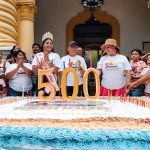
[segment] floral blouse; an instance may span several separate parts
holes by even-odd
[[[132,70],[131,72],[132,76],[132,77],[136,78],[140,78],[142,70],[147,66],[145,62],[141,60],[137,62],[133,62],[133,60],[131,60],[130,63]]]

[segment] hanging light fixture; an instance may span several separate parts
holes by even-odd
[[[89,9],[91,13],[91,17],[92,19],[90,20],[95,19],[94,14],[94,12],[97,7],[101,7],[104,3],[104,0],[81,0],[83,7],[88,8],[89,8]]]
[[[103,5],[104,0],[82,0],[82,4],[84,7],[96,9],[95,8],[102,6],[100,5]]]

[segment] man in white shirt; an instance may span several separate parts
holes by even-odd
[[[60,70],[61,72],[66,69],[64,68],[70,67],[74,68],[76,71],[78,75],[79,85],[79,87],[78,96],[82,96],[84,95],[83,92],[83,75],[85,71],[87,68],[85,61],[82,56],[77,55],[77,53],[78,43],[74,41],[70,41],[68,44],[68,45],[67,49],[69,54],[61,58],[61,63],[59,72]],[[67,77],[67,92],[68,96],[72,96],[73,92],[74,82],[74,78],[72,73],[69,73]]]

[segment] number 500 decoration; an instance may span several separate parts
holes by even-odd
[[[62,97],[65,99],[72,100],[76,100],[77,94],[78,94],[78,90],[79,84],[78,86],[79,81],[78,80],[78,76],[76,70],[70,67],[68,67],[62,72],[61,85],[61,89]],[[83,79],[83,88],[84,94],[86,99],[97,99],[99,97],[100,87],[100,79],[99,74],[97,70],[93,68],[88,68],[84,74]],[[38,94],[39,98],[46,100],[49,100],[54,98],[56,94],[56,92],[55,88],[51,83],[47,82],[48,83],[43,83],[43,76],[46,75],[47,75],[52,72],[50,68],[49,70],[41,70],[39,71],[38,80],[38,89],[40,89],[44,87],[49,87],[51,92],[49,96],[45,97],[44,96],[41,90]],[[88,89],[88,77],[90,73],[93,73],[95,78],[96,84],[96,91],[95,96],[89,96]],[[73,75],[74,79],[74,88],[72,96],[69,96],[68,97],[66,88],[67,84],[67,76],[70,71]]]

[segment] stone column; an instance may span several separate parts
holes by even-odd
[[[20,46],[22,50],[26,52],[27,57],[29,57],[32,53],[32,45],[34,42],[34,16],[36,11],[35,0],[18,0],[17,6],[18,18],[17,17],[18,21],[18,41]]]
[[[13,45],[17,44],[17,20],[16,22],[17,17],[16,4],[16,0],[0,0],[0,49],[3,50],[10,50],[10,49]]]

